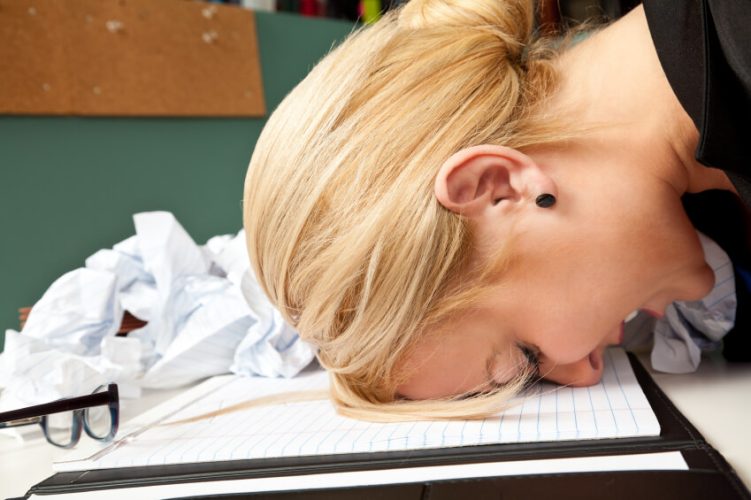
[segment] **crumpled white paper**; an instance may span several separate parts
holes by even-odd
[[[206,377],[230,371],[247,376],[292,377],[312,361],[315,349],[301,340],[262,293],[249,267],[244,232],[211,238],[204,247],[197,245],[169,212],[149,212],[134,215],[136,234],[108,249],[100,250],[87,259],[84,267],[67,273],[54,282],[33,308],[21,333],[7,329],[4,351],[0,356],[0,386],[4,386],[0,402],[0,411],[88,393],[100,384],[118,382],[122,396],[137,397],[141,387],[164,388],[182,386]],[[124,337],[116,336],[125,309],[148,324]]]

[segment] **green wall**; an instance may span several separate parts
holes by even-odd
[[[242,183],[250,156],[265,119],[88,118],[0,116],[0,347],[3,343],[5,328],[18,328],[18,307],[32,305],[59,275],[82,265],[87,256],[134,234],[131,215],[142,210],[171,210],[199,245],[212,235],[235,232],[241,228]],[[272,111],[283,97],[332,46],[352,30],[351,23],[292,15],[257,13],[260,52],[267,109]]]

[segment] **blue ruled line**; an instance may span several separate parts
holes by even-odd
[[[630,414],[638,432],[639,432],[639,426],[632,409],[630,403],[621,383],[619,375],[617,370],[615,370],[615,363],[612,356],[612,352],[608,349],[607,354],[609,359],[611,363],[614,367],[614,372],[620,389],[626,402]]]
[[[560,436],[559,419],[558,398],[559,400],[559,388],[555,388],[555,412],[556,432],[556,436],[559,437]]]
[[[576,437],[579,437],[580,431],[579,432],[577,413],[576,404],[574,395],[574,391],[570,388],[569,389],[571,396],[573,409],[573,413],[575,424],[576,433]]]
[[[537,384],[538,390],[538,396],[537,417],[537,423],[536,430],[538,438],[539,440],[540,432],[540,412],[541,408],[542,392],[542,384]]]
[[[587,392],[589,397],[590,403],[590,408],[592,412],[593,419],[595,427],[595,432],[598,437],[599,435],[599,430],[597,422],[597,414],[595,411],[594,406],[592,400],[590,387],[587,387]]]
[[[611,414],[613,418],[616,430],[616,434],[620,433],[619,432],[619,428],[616,416],[613,409],[612,403],[609,397],[606,386],[605,385],[602,378],[601,377],[600,384],[602,387],[608,402],[608,405],[611,411]]]

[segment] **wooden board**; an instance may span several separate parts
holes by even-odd
[[[254,15],[252,11],[234,6],[225,6],[185,0],[0,0],[0,114],[144,116],[264,116],[265,110]]]

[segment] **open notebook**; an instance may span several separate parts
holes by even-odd
[[[471,421],[433,421],[381,424],[360,421],[338,416],[328,400],[305,401],[252,408],[194,422],[169,425],[164,424],[203,414],[247,400],[281,392],[326,389],[327,375],[320,371],[307,372],[293,379],[244,378],[233,376],[215,377],[145,414],[126,426],[113,444],[92,456],[55,464],[55,470],[63,471],[265,458],[407,450],[487,444],[655,436],[660,435],[660,426],[636,378],[626,355],[621,349],[611,349],[606,352],[606,364],[602,380],[598,385],[584,388],[569,388],[540,383],[521,396],[510,409],[493,418]]]

